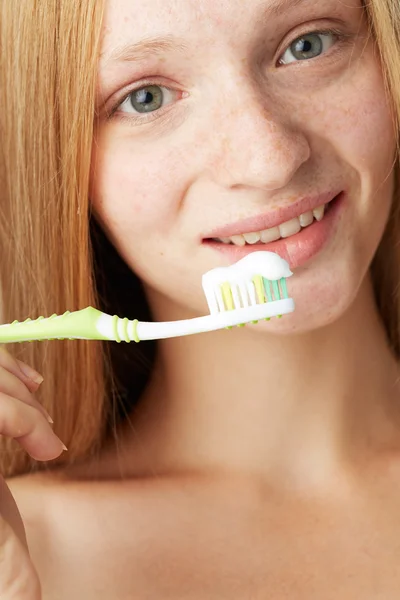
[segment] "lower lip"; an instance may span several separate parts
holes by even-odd
[[[260,243],[252,245],[238,246],[210,240],[204,240],[203,244],[226,255],[234,262],[253,252],[260,251],[269,251],[277,254],[288,262],[291,268],[296,268],[302,266],[320,252],[328,242],[333,235],[334,230],[340,214],[343,207],[345,194],[342,192],[330,202],[321,221],[315,221],[309,226],[303,229],[295,235],[265,244]]]

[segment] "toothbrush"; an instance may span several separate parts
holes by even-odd
[[[57,315],[0,325],[0,343],[6,343],[60,339],[77,339],[121,341],[127,342],[170,338],[218,330],[274,317],[278,317],[294,311],[294,300],[288,296],[286,278],[292,275],[288,263],[276,254],[271,252],[260,251],[252,253],[231,266],[215,268],[203,275],[202,284],[210,311],[209,315],[191,319],[167,322],[143,322],[112,316],[92,307]]]

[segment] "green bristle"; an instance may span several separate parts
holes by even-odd
[[[284,299],[288,299],[288,294],[286,278],[282,278],[280,281],[281,291],[282,289],[282,294]]]
[[[274,294],[275,300],[280,300],[280,291],[279,289],[278,282],[274,280],[275,281],[272,281],[273,292]]]
[[[270,283],[269,279],[263,278],[264,287],[266,294],[267,300],[268,302],[272,302],[273,300],[271,292]]]

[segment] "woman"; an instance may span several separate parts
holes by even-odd
[[[2,556],[2,598],[46,599],[267,598],[397,598],[400,592],[399,557],[400,443],[398,306],[399,216],[397,139],[400,92],[398,81],[400,8],[393,0],[339,3],[334,0],[188,1],[87,0],[78,4],[63,0],[1,0],[1,168],[2,194],[1,269],[3,322],[95,305],[123,316],[167,321],[206,313],[200,282],[202,273],[256,249],[272,249],[287,258],[294,272],[289,289],[297,304],[294,315],[253,327],[134,346],[75,341],[35,343],[1,352],[0,430],[3,435],[2,470],[17,504],[4,484],[1,506]]]

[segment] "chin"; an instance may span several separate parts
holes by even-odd
[[[322,256],[318,264],[297,271],[289,281],[289,294],[295,302],[296,307],[294,312],[279,319],[275,318],[267,322],[263,321],[254,327],[260,332],[271,333],[278,335],[289,335],[307,333],[329,326],[342,320],[352,308],[362,294],[371,288],[369,274],[369,262],[365,261],[363,269],[354,261],[336,258],[324,261]]]

